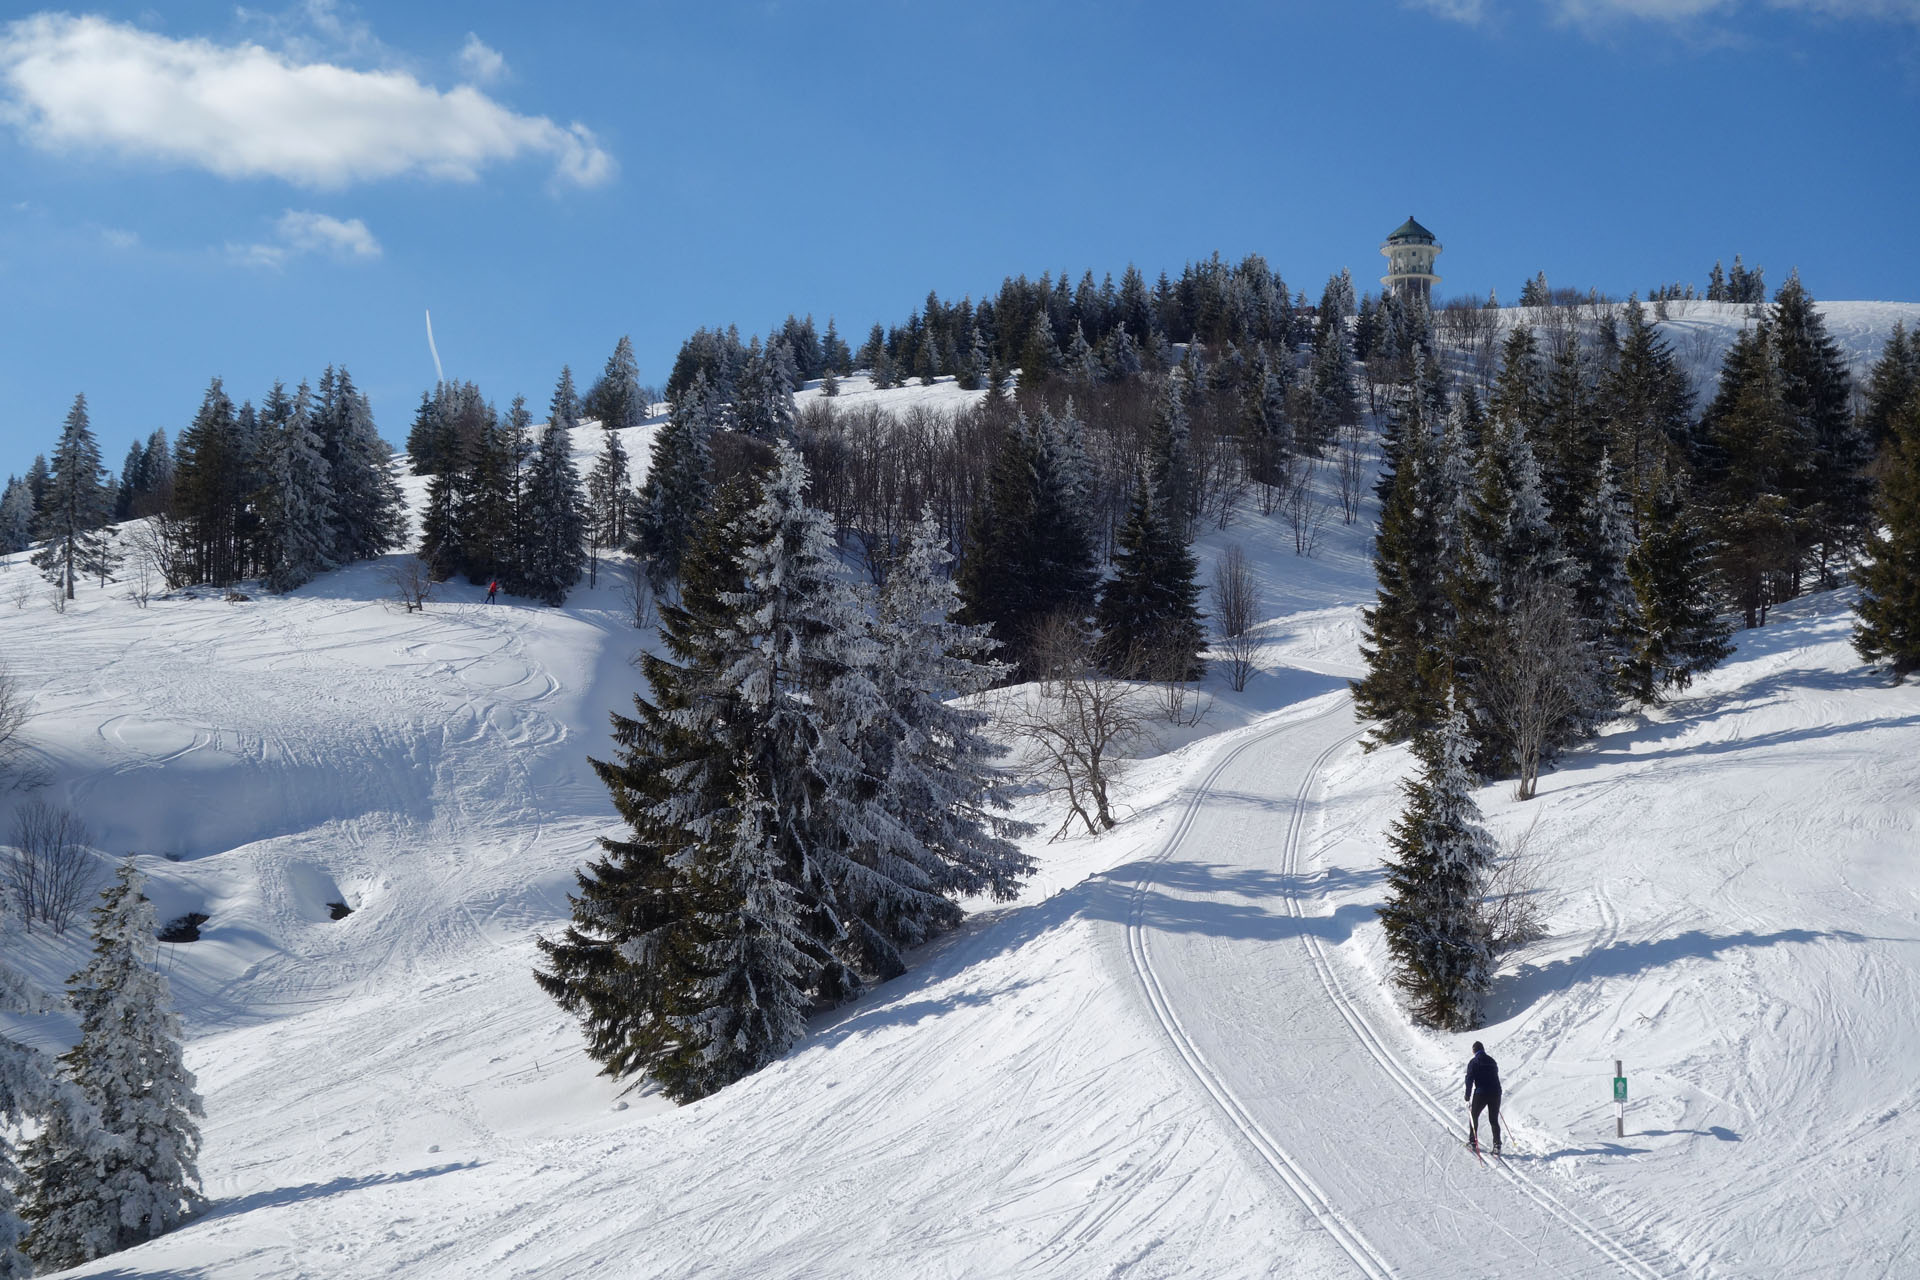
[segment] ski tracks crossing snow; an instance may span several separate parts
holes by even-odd
[[[1470,1259],[1494,1274],[1625,1275],[1647,1279],[1682,1274],[1682,1268],[1648,1240],[1627,1240],[1595,1215],[1575,1211],[1540,1179],[1513,1163],[1497,1162],[1484,1172],[1459,1164],[1457,1148],[1461,1121],[1397,1055],[1346,983],[1326,944],[1334,918],[1310,915],[1299,891],[1313,794],[1328,763],[1358,738],[1345,695],[1310,717],[1288,716],[1224,750],[1194,788],[1169,837],[1135,883],[1126,933],[1129,961],[1148,1004],[1181,1060],[1235,1131],[1370,1280],[1452,1272]],[[1163,872],[1196,856],[1193,845],[1215,864],[1249,853],[1233,871],[1278,877],[1249,879],[1285,917],[1238,924],[1236,937],[1207,937],[1206,930],[1155,927],[1155,895],[1174,893]],[[1298,789],[1286,801],[1279,847],[1264,847],[1246,821],[1223,817],[1218,790],[1253,794],[1298,760]],[[1336,1111],[1371,1128],[1335,1133]],[[1328,1086],[1349,1096],[1339,1108],[1321,1105]],[[1277,1026],[1285,1043],[1271,1044]]]

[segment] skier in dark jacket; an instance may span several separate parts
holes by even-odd
[[[1499,1155],[1502,1145],[1502,1134],[1499,1113],[1501,1090],[1497,1062],[1485,1052],[1483,1044],[1477,1041],[1473,1043],[1473,1056],[1467,1066],[1465,1076],[1466,1098],[1470,1105],[1471,1126],[1470,1142],[1477,1150],[1479,1117],[1484,1108],[1491,1123],[1494,1153]]]

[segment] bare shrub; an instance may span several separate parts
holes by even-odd
[[[1485,882],[1482,903],[1483,921],[1496,955],[1504,954],[1545,936],[1545,920],[1550,902],[1541,882],[1541,856],[1533,842],[1539,819],[1537,814],[1532,825],[1495,860]]]
[[[10,596],[17,609],[24,610],[33,597],[35,586],[35,582],[31,577],[19,576],[14,579],[10,588]]]
[[[193,558],[188,529],[183,522],[161,512],[131,523],[124,534],[130,560],[137,563],[143,562],[160,577],[168,591],[177,590],[193,580]]]
[[[1028,748],[1022,772],[1044,792],[1064,800],[1068,810],[1053,838],[1063,836],[1077,817],[1090,835],[1115,827],[1110,792],[1120,773],[1117,755],[1145,735],[1134,686],[1105,676],[1093,663],[1090,640],[1073,619],[1057,617],[1042,624],[1031,641],[1031,660],[1045,673],[1038,686],[1027,695],[1015,694],[1002,711],[1002,725],[1016,742]]]
[[[1281,499],[1280,511],[1292,536],[1296,555],[1312,557],[1326,521],[1326,508],[1316,491],[1315,484],[1319,470],[1319,460],[1308,459],[1305,466],[1296,468]]]
[[[1366,486],[1371,455],[1365,429],[1358,424],[1349,424],[1340,431],[1335,462],[1336,488],[1343,524],[1354,524],[1359,517],[1360,507]]]
[[[0,766],[4,766],[21,749],[19,735],[30,714],[30,704],[20,690],[16,680],[4,665],[0,665]]]
[[[1517,771],[1515,798],[1524,801],[1535,796],[1541,762],[1562,726],[1581,706],[1584,643],[1570,593],[1555,583],[1530,589],[1516,603],[1508,619],[1506,642],[1496,661],[1487,663],[1479,691],[1484,709],[1512,745]]]
[[[388,565],[382,570],[382,576],[408,612],[422,611],[435,586],[430,567],[425,560],[416,555],[406,555]]]
[[[1215,626],[1218,633],[1217,650],[1223,657],[1230,686],[1237,692],[1244,690],[1252,672],[1256,644],[1251,634],[1260,608],[1258,588],[1241,546],[1236,544],[1227,547],[1216,563],[1211,591]]]
[[[100,877],[95,857],[89,846],[92,834],[74,812],[37,798],[24,803],[15,815],[12,846],[3,869],[6,894],[28,930],[39,920],[56,935],[62,935],[82,906],[91,899]]]

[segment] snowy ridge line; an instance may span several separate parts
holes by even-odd
[[[1300,935],[1311,961],[1333,1003],[1365,1049],[1389,1077],[1440,1125],[1450,1140],[1457,1131],[1458,1117],[1430,1094],[1391,1053],[1334,972],[1321,941],[1305,929]],[[1661,1251],[1660,1265],[1648,1261],[1627,1243],[1605,1229],[1591,1224],[1538,1182],[1507,1161],[1494,1161],[1501,1176],[1625,1272],[1653,1280],[1685,1274],[1685,1270]],[[1361,736],[1362,730],[1356,730],[1328,746],[1303,774],[1290,819],[1283,852],[1283,870],[1296,876],[1308,796],[1329,760]],[[1296,895],[1287,894],[1288,911],[1298,919],[1307,918]],[[1644,1241],[1641,1248],[1658,1250],[1658,1246]]]
[[[1127,930],[1129,958],[1154,1013],[1180,1057],[1223,1114],[1310,1213],[1371,1280],[1394,1280],[1395,1270],[1353,1224],[1345,1220],[1326,1195],[1284,1149],[1267,1134],[1206,1061],[1168,1001],[1150,959],[1142,919],[1148,878],[1144,877],[1136,884]],[[1151,862],[1163,862],[1179,846],[1219,776],[1246,750],[1303,721],[1291,719],[1249,737],[1222,755],[1194,790],[1180,821]],[[1344,703],[1308,718],[1308,722],[1343,711]]]

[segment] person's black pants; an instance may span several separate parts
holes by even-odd
[[[1476,1143],[1481,1112],[1485,1110],[1491,1125],[1493,1143],[1496,1148],[1502,1145],[1502,1134],[1499,1116],[1500,1094],[1478,1096],[1472,1101],[1470,1109],[1471,1121],[1471,1132]]]

